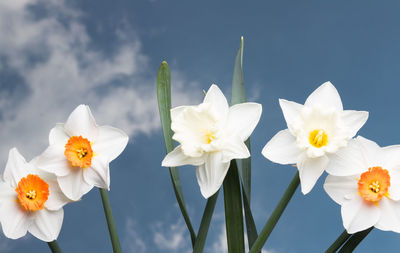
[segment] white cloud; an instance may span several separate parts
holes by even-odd
[[[175,252],[179,251],[180,252],[190,252],[191,246],[189,245],[190,239],[188,235],[186,226],[180,218],[177,223],[173,224],[167,224],[163,222],[159,222],[154,226],[153,231],[154,229],[153,240],[154,242],[159,249],[165,250],[169,250]]]
[[[6,161],[7,151],[15,145],[28,159],[40,153],[46,147],[49,130],[58,122],[64,122],[72,110],[80,103],[89,104],[98,123],[110,125],[121,128],[131,136],[144,133],[149,134],[159,129],[160,125],[156,100],[155,83],[156,72],[149,69],[149,58],[141,52],[141,42],[134,33],[120,29],[110,36],[115,38],[115,50],[108,52],[92,46],[96,43],[81,20],[84,13],[69,7],[63,0],[49,1],[41,0],[29,1],[1,0],[0,8],[0,71],[5,68],[10,69],[22,80],[17,91],[11,92],[4,88],[14,86],[10,83],[0,83],[0,138],[2,142],[0,149],[0,161]],[[202,98],[197,94],[193,96],[188,86],[196,86],[194,82],[187,82],[178,71],[173,71],[173,104],[194,103],[192,97]],[[45,9],[42,15],[36,17],[31,7],[35,4]]]
[[[122,240],[123,247],[127,252],[136,253],[143,253],[147,252],[147,248],[145,243],[141,236],[137,231],[136,224],[134,220],[132,218],[128,217],[126,221],[124,237],[123,242]]]

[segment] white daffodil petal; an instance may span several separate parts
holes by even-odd
[[[369,115],[370,114],[366,111],[345,110],[344,110],[341,115],[342,120],[346,125],[348,127],[349,135],[350,138],[355,136],[360,128],[364,125],[368,118]]]
[[[380,158],[382,165],[381,163],[382,168],[389,169],[396,168],[400,167],[400,145],[391,145],[393,146],[382,147],[381,150],[383,152],[380,152],[381,157]]]
[[[170,111],[171,115],[171,120],[174,121],[175,121],[180,114],[187,108],[191,106],[179,106],[174,108],[173,107]]]
[[[72,167],[67,159],[64,154],[65,149],[63,146],[59,145],[50,145],[37,159],[35,163],[38,168],[43,170],[47,172],[56,174],[58,176],[65,176],[69,174],[72,169]]]
[[[365,160],[366,162],[367,168],[370,167],[376,166],[382,164],[381,149],[378,144],[372,141],[361,136],[357,136],[356,141],[358,142]]]
[[[343,111],[343,106],[341,100],[341,99],[337,90],[330,82],[325,82],[325,83],[318,87],[307,99],[304,105],[306,106],[315,107],[319,107],[321,106],[327,108],[334,108],[340,111]]]
[[[214,84],[213,83],[207,92],[205,97],[203,103],[209,103],[214,105],[214,108],[218,114],[218,117],[224,118],[228,115],[229,107],[228,103],[225,96],[224,95],[220,89]]]
[[[328,175],[323,186],[328,195],[337,203],[341,205],[355,197],[359,197],[357,196],[358,188],[357,190],[358,184],[357,176],[352,176],[340,177],[329,175]]]
[[[295,137],[292,135],[288,129],[284,129],[277,133],[265,146],[262,151],[262,153],[265,157],[273,162],[281,164],[293,164],[297,163],[298,159],[302,152],[297,146]]]
[[[306,194],[310,192],[314,186],[320,176],[321,176],[329,161],[329,160],[326,156],[322,156],[317,158],[309,158],[305,155],[302,155],[297,164],[298,167],[301,184],[301,189],[303,194]]]
[[[208,198],[218,191],[222,184],[227,172],[229,168],[230,163],[221,163],[221,153],[212,153],[208,155],[204,164],[196,168],[196,174],[202,195],[206,198]]]
[[[181,145],[179,145],[172,151],[166,155],[162,162],[162,166],[167,167],[175,167],[185,165],[192,165],[196,166],[200,165],[204,163],[204,158],[203,156],[199,157],[190,157],[185,155],[182,150]]]
[[[233,138],[227,140],[227,143],[225,143],[225,147],[223,151],[222,152],[222,161],[223,163],[227,163],[231,161],[233,159],[244,159],[250,157],[250,153],[247,147],[240,137],[236,136],[231,137]]]
[[[98,156],[93,158],[91,167],[87,168],[83,171],[83,175],[84,179],[88,184],[93,185],[97,187],[102,188],[109,190],[110,182],[110,177],[109,166],[108,162],[101,158],[101,157]]]
[[[230,132],[234,135],[240,136],[242,141],[247,140],[257,125],[261,116],[262,110],[262,106],[257,103],[242,103],[240,104],[236,104],[229,108],[229,112],[227,126]]]
[[[64,215],[63,208],[56,211],[50,211],[45,208],[35,212],[33,221],[30,226],[28,230],[32,235],[43,241],[49,242],[57,239],[58,236],[61,229]]]
[[[384,197],[380,200],[379,204],[379,208],[381,212],[380,218],[379,220],[375,225],[375,227],[381,230],[386,231],[393,231],[399,233],[400,233],[400,202],[398,201],[394,201],[385,197]]]
[[[6,182],[0,181],[0,209],[2,204],[2,203],[8,201],[15,201],[16,195],[15,189],[11,187],[11,186],[9,182]]]
[[[357,197],[346,203],[342,205],[341,209],[343,224],[346,229],[348,233],[352,234],[366,229],[370,227],[375,225],[378,221],[380,217],[380,211],[378,207],[373,204],[365,203],[361,197]]]
[[[293,133],[294,133],[293,126],[297,125],[297,121],[300,116],[301,113],[304,106],[295,102],[286,100],[284,99],[279,99],[279,103],[283,113],[286,122],[289,130]]]
[[[90,191],[93,187],[93,185],[89,185],[84,179],[83,177],[83,173],[82,169],[78,168],[73,168],[68,175],[61,177],[57,177],[57,180],[62,191],[68,198],[74,201],[75,201],[79,200],[82,196],[83,195]]]
[[[98,129],[98,136],[96,140],[93,144],[92,147],[95,154],[100,154],[107,157],[108,162],[110,162],[120,155],[125,148],[128,142],[129,138],[124,132],[116,128],[108,126],[99,126]]]
[[[360,174],[365,171],[368,167],[363,155],[362,150],[356,140],[350,140],[345,148],[338,150],[335,154],[329,155],[330,162],[326,168],[326,171],[330,174],[336,176],[348,176],[353,175]]]
[[[57,180],[46,180],[49,186],[49,191],[50,193],[46,202],[45,205],[48,210],[57,210],[61,208],[66,204],[72,201],[66,197],[59,186]]]
[[[390,182],[390,186],[388,190],[389,190],[389,195],[391,199],[396,201],[400,200],[400,169],[398,166],[397,168],[389,170]],[[383,168],[385,168],[384,166]]]
[[[17,239],[25,235],[31,223],[30,214],[29,212],[24,212],[21,207],[15,199],[11,199],[11,200],[3,202],[0,209],[0,220],[2,227],[3,232],[6,237],[13,239]]]
[[[51,129],[49,136],[49,144],[52,145],[65,145],[68,141],[70,137],[65,130],[64,125],[63,123],[57,123],[55,127]]]
[[[89,107],[86,105],[79,105],[70,115],[67,121],[64,125],[64,127],[69,136],[81,136],[88,139],[92,142],[96,140],[98,132],[96,123],[94,118],[91,112]]]
[[[27,163],[24,157],[20,154],[16,148],[12,148],[9,152],[9,155],[5,170],[4,169],[3,178],[6,182],[10,182],[12,187],[16,187],[21,178],[22,178],[29,174],[34,174],[35,170],[31,164]]]

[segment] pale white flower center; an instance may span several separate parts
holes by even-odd
[[[299,148],[306,151],[308,157],[314,158],[323,156],[326,152],[330,153],[334,153],[340,148],[346,146],[349,139],[348,134],[348,128],[343,123],[340,117],[340,112],[331,108],[308,107],[304,107],[301,113],[297,119],[295,119],[289,127],[291,131],[296,137],[296,143]]]
[[[222,130],[225,121],[215,114],[215,108],[210,104],[204,103],[197,106],[190,107],[183,111],[180,117],[175,120],[172,125],[173,130],[175,133],[173,138],[181,144],[183,153],[188,156],[194,157],[198,157],[202,155],[206,152],[213,152],[221,150],[224,133]]]

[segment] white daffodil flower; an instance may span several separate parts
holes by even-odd
[[[166,155],[161,166],[172,167],[190,164],[191,165],[197,166],[196,173],[202,195],[207,198],[213,195],[221,186],[225,177],[232,159],[242,159],[250,157],[250,153],[244,143],[253,131],[257,124],[261,116],[262,108],[260,104],[254,103],[248,103],[236,104],[230,108],[225,97],[217,85],[211,85],[202,103],[196,106],[182,106],[171,109],[171,128],[174,132],[173,139],[180,143],[173,151]]]
[[[343,224],[348,233],[355,233],[366,229],[372,226],[385,231],[392,231],[400,233],[400,145],[380,147],[374,142],[359,136],[355,139],[350,141],[347,147],[339,151],[331,157],[331,161],[327,168],[327,172],[333,174],[327,176],[324,186],[325,190],[334,201],[341,205],[341,211]]]
[[[108,126],[98,126],[93,117],[89,107],[86,105],[79,105],[70,115],[65,125],[60,123],[50,131],[49,138],[50,145],[38,158],[37,164],[40,169],[56,174],[58,182],[62,190],[67,197],[74,201],[78,200],[95,186],[109,190],[110,180],[109,163],[121,154],[128,142],[128,137],[122,130]]]
[[[316,89],[307,99],[304,105],[282,99],[279,100],[288,128],[277,133],[266,145],[261,153],[268,159],[276,163],[283,164],[296,164],[300,174],[301,188],[303,195],[310,192],[328,164],[330,155],[335,153],[341,148],[345,147],[350,139],[355,136],[357,132],[364,124],[368,118],[368,112],[364,111],[343,110],[341,99],[336,89],[330,82],[326,82]]]
[[[0,220],[3,232],[7,238],[17,239],[25,235],[28,231],[34,236],[41,240],[48,242],[55,240],[60,232],[63,220],[63,206],[70,201],[62,192],[58,184],[55,176],[37,169],[33,160],[28,164],[16,148],[10,150],[7,164],[3,174],[2,180],[0,180]]]

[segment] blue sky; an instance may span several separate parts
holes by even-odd
[[[155,95],[155,76],[161,61],[166,60],[172,69],[173,105],[193,104],[202,101],[202,90],[216,82],[229,98],[234,58],[242,35],[245,40],[243,68],[249,100],[263,104],[263,115],[252,136],[253,166],[252,210],[259,232],[295,173],[295,167],[274,164],[261,156],[261,149],[274,134],[286,126],[278,104],[278,97],[302,103],[315,88],[329,80],[336,86],[341,96],[345,109],[367,110],[371,113],[369,119],[359,134],[375,141],[382,146],[399,144],[400,104],[399,98],[400,46],[400,3],[396,1],[246,1],[179,1],[147,0],[89,1],[1,0],[0,5],[0,138],[0,161],[4,169],[9,149],[16,146],[29,161],[46,148],[49,130],[58,122],[64,122],[71,111],[81,103],[90,105],[98,124],[118,126],[130,135],[130,142],[122,155],[111,164],[111,202],[124,252],[190,252],[190,240],[176,203],[167,169],[159,166],[165,154],[162,138]],[[322,189],[325,173],[312,192],[305,196],[297,191],[265,247],[266,252],[323,252],[343,230],[339,206],[330,199]],[[82,201],[66,206],[63,227],[58,240],[64,252],[111,252],[111,246],[98,191],[94,188]],[[187,166],[180,169],[184,194],[195,229],[199,226],[205,202],[199,191],[193,167]],[[374,230],[358,248],[358,252],[395,252],[400,246],[400,236],[394,233]],[[206,252],[225,252],[223,198],[220,194],[207,241]],[[0,252],[48,252],[46,244],[30,236],[17,240],[9,240],[0,234]]]

